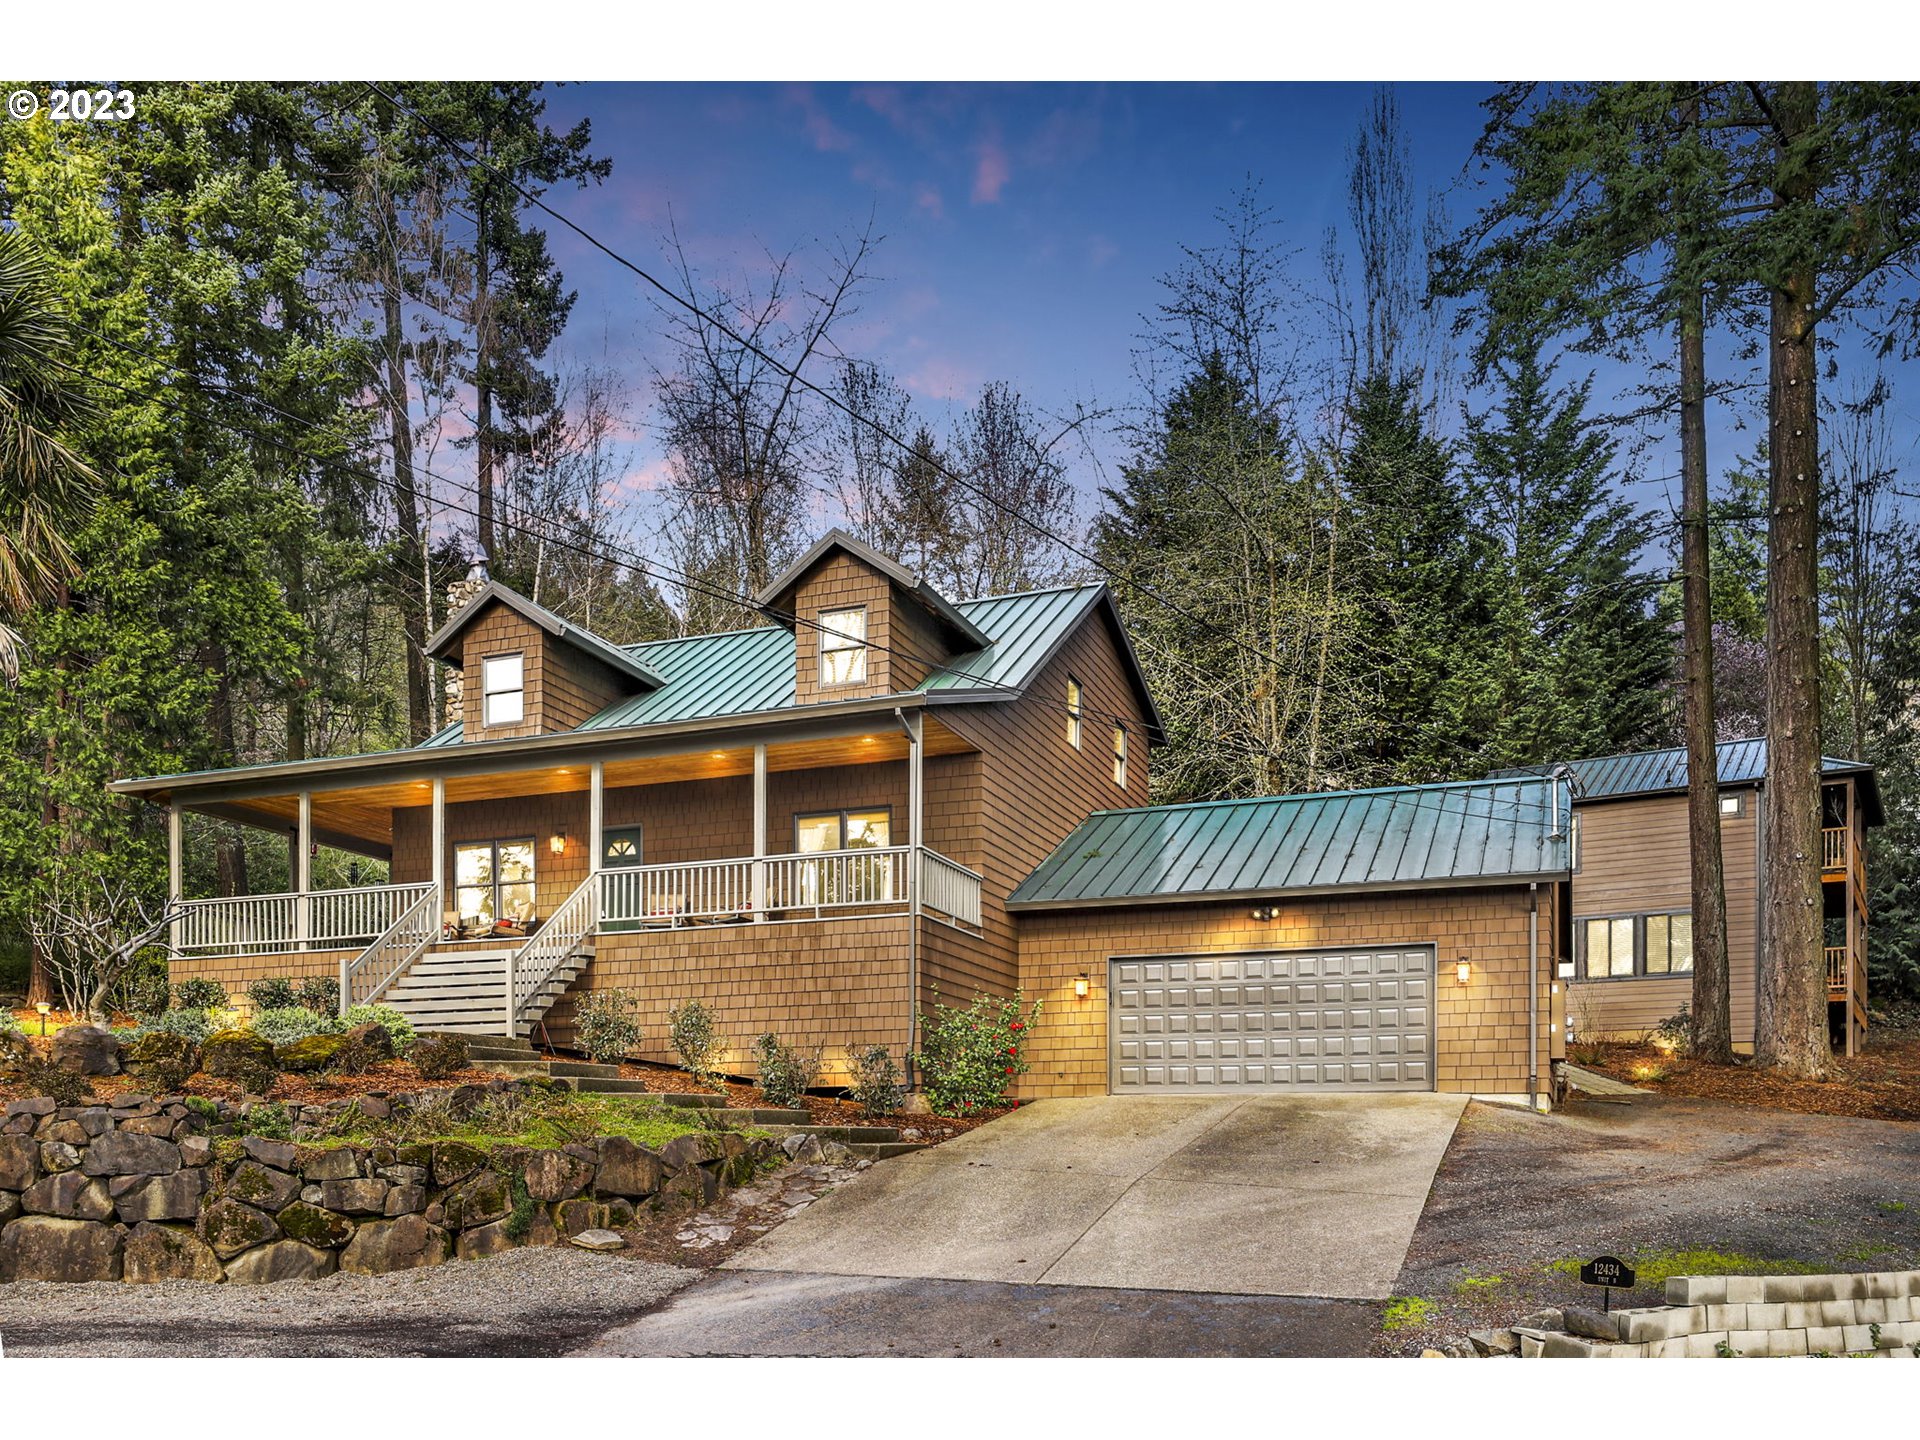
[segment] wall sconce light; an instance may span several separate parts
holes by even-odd
[[[1279,912],[1278,907],[1270,906],[1255,906],[1251,912],[1252,918],[1258,921],[1271,921],[1278,918]]]
[[[47,1032],[47,1019],[52,1007],[50,1002],[42,1001],[36,1003],[35,1008],[40,1020],[40,1034],[44,1038]]]
[[[549,846],[551,853],[557,856],[565,852],[569,837],[563,832],[556,832],[550,836]]]
[[[1075,979],[1073,983],[1073,990],[1076,999],[1085,999],[1089,996],[1090,984],[1089,977],[1084,974]]]
[[[1469,983],[1471,976],[1471,963],[1467,956],[1462,955],[1456,963],[1455,970],[1457,984],[1464,986]]]

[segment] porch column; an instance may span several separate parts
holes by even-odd
[[[916,710],[901,715],[909,740],[908,771],[908,842],[910,847],[906,873],[909,906],[907,1002],[908,1016],[906,1051],[908,1058],[907,1076],[910,1084],[915,1083],[911,1058],[918,1047],[918,1027],[919,943],[921,928],[921,877],[923,834],[923,751],[924,715]]]
[[[310,892],[312,887],[312,865],[313,833],[311,792],[303,791],[299,794],[298,819],[295,842],[294,888],[296,892],[296,940],[298,948],[307,949],[312,936]]]
[[[600,869],[604,852],[604,762],[595,760],[590,767],[589,808],[589,873]]]
[[[438,902],[440,922],[444,926],[446,915],[446,874],[445,788],[444,779],[436,777],[432,782],[430,835],[431,855],[431,879]]]
[[[751,906],[754,922],[764,922],[766,903],[766,868],[764,862],[768,824],[766,788],[767,782],[767,751],[764,743],[757,743],[754,748],[753,793],[753,855],[755,862],[751,868]]]
[[[168,905],[174,904],[183,898],[183,810],[177,801],[169,805],[167,826],[168,842]],[[176,915],[169,926],[169,945],[176,954],[182,941],[182,919]]]

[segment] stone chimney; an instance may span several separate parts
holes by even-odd
[[[458,614],[489,584],[489,575],[484,559],[474,563],[466,577],[447,586],[447,622]],[[464,672],[460,669],[447,666],[444,676],[444,693],[445,699],[443,723],[448,725],[462,722],[464,718],[463,701]]]

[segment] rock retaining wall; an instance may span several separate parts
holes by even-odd
[[[1896,1359],[1920,1356],[1920,1271],[1850,1274],[1753,1277],[1677,1277],[1666,1281],[1666,1306],[1613,1311],[1609,1317],[1581,1311],[1579,1329],[1600,1333],[1581,1334],[1516,1328],[1520,1355],[1532,1357],[1653,1358],[1736,1356],[1878,1355]]]
[[[254,1283],[323,1276],[336,1270],[372,1274],[482,1257],[520,1246],[560,1243],[591,1229],[617,1229],[632,1223],[638,1208],[706,1204],[724,1187],[745,1181],[773,1153],[771,1143],[723,1131],[685,1134],[656,1151],[615,1136],[548,1150],[478,1148],[458,1141],[330,1147],[240,1135],[239,1107],[222,1104],[211,1115],[189,1107],[182,1098],[122,1095],[109,1104],[61,1107],[46,1098],[13,1101],[0,1124],[0,1280],[147,1282],[178,1279]],[[295,1134],[310,1133],[349,1103],[376,1111],[410,1105],[413,1097],[395,1096],[294,1108]]]

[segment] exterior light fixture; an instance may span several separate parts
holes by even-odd
[[[1078,999],[1085,999],[1089,996],[1090,984],[1089,977],[1083,974],[1074,980],[1073,985],[1074,996]]]
[[[870,745],[876,743],[876,737],[872,736],[862,736],[862,743]]]
[[[551,853],[557,856],[565,852],[568,841],[567,835],[563,832],[556,832],[550,836],[549,846]]]
[[[1278,918],[1279,911],[1277,907],[1271,906],[1255,906],[1251,912],[1252,919],[1263,921],[1271,921]]]
[[[40,1034],[44,1038],[47,1032],[47,1019],[52,1007],[49,1001],[41,1001],[36,1003],[35,1008],[40,1020]]]
[[[1471,963],[1467,956],[1462,955],[1456,963],[1455,970],[1457,984],[1464,986],[1469,983],[1471,976]]]

